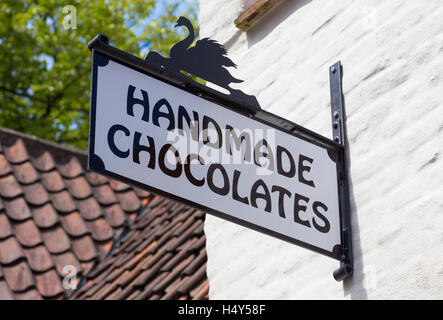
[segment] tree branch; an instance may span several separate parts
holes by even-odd
[[[3,86],[0,86],[0,90],[5,91],[12,94],[17,96],[29,98],[29,99],[43,103],[46,103],[47,101],[38,97],[24,93],[19,93],[13,90],[7,88]]]

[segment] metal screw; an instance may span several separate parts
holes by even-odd
[[[334,65],[331,69],[331,72],[335,74],[337,70],[335,66]]]
[[[339,140],[341,139],[337,136],[333,139],[337,142],[341,141]]]
[[[339,112],[337,111],[335,111],[333,115],[334,117],[334,118],[338,119],[339,115]]]
[[[336,130],[337,129],[339,125],[338,121],[334,121],[333,126]]]

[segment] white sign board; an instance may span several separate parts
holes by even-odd
[[[265,122],[256,120],[231,109],[211,102],[152,76],[101,55],[95,52],[93,62],[93,78],[91,103],[90,168],[98,172],[187,204],[223,218],[338,259],[341,243],[337,166],[334,156],[334,151]]]

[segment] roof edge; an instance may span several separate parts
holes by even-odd
[[[69,153],[77,156],[81,158],[85,161],[87,161],[88,154],[86,151],[72,147],[67,146],[41,138],[37,137],[33,135],[29,135],[9,128],[0,127],[0,140],[2,140],[6,137],[14,137],[23,139],[26,142],[33,143],[33,144],[37,143],[42,145],[49,149],[60,152],[60,151]]]

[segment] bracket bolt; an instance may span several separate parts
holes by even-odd
[[[333,139],[337,142],[341,141],[339,140],[341,139],[337,136]]]
[[[339,125],[338,121],[334,121],[333,126],[336,130],[337,129]]]
[[[339,112],[337,111],[335,111],[333,115],[335,119],[338,119],[339,117]]]
[[[331,71],[334,75],[335,74],[337,70],[335,66],[334,66],[332,68],[331,66]]]

